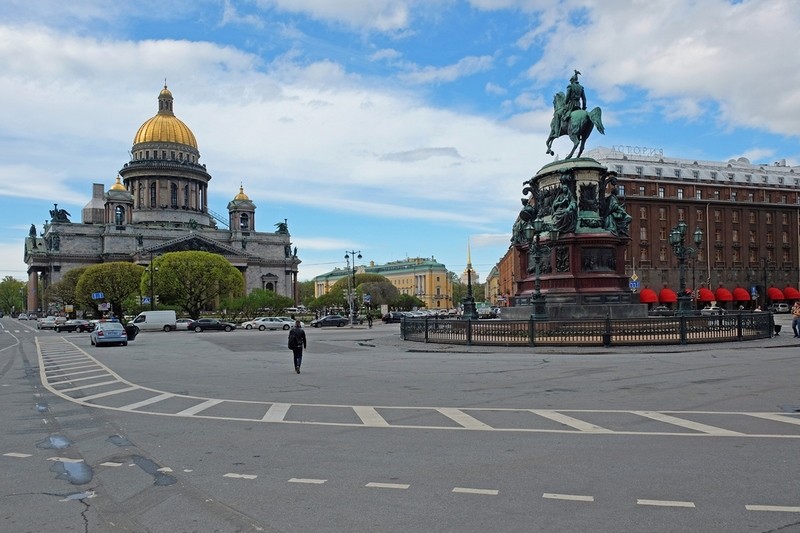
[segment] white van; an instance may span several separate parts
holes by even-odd
[[[160,310],[158,311],[145,311],[141,313],[134,318],[133,323],[138,331],[163,331],[168,332],[176,329],[176,314],[174,310]]]

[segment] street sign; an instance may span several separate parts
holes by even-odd
[[[631,282],[638,282],[639,278],[637,274],[635,273],[633,273],[630,278]]]
[[[365,294],[363,294],[363,303],[367,304],[371,303],[371,295],[367,293]]]
[[[148,296],[144,296],[141,298],[142,304],[148,304],[151,302],[151,298]]]
[[[94,292],[91,297],[96,300],[103,299],[104,299],[104,293],[102,292]]]
[[[634,280],[630,281],[629,286],[632,289],[637,289],[640,287],[640,283],[637,281],[632,281]]]

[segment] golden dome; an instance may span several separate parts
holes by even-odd
[[[173,99],[172,94],[165,85],[158,97],[159,105],[159,110],[157,114],[142,124],[136,134],[133,142],[134,146],[140,143],[173,143],[187,145],[197,150],[198,146],[194,134],[182,121],[175,116],[172,109]]]
[[[119,175],[116,178],[116,182],[115,184],[111,186],[110,190],[115,191],[126,191],[126,190],[125,186],[121,183],[121,179]]]
[[[250,200],[248,196],[243,192],[243,186],[240,185],[240,190],[238,194],[234,197],[234,201]]]

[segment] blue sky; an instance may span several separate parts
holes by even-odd
[[[0,12],[0,275],[26,279],[22,244],[32,222],[40,228],[55,201],[77,221],[96,181],[110,187],[128,157],[136,129],[157,111],[157,97],[165,78],[175,98],[174,111],[196,134],[201,156],[211,175],[209,206],[222,214],[241,185],[256,205],[257,230],[270,231],[285,218],[301,261],[301,281],[343,265],[345,250],[360,250],[364,261],[380,263],[416,256],[434,257],[458,274],[465,269],[469,241],[472,261],[482,280],[508,248],[511,228],[519,209],[522,183],[554,158],[544,154],[555,92],[565,88],[574,69],[579,69],[590,107],[601,106],[607,135],[594,134],[586,147],[621,145],[658,147],[669,157],[725,161],[742,155],[754,162],[800,164],[800,59],[794,39],[800,24],[800,4],[793,0],[736,1],[494,0],[274,0],[228,1],[4,0]],[[554,142],[557,157],[569,153],[568,139]]]

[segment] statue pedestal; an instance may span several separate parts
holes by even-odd
[[[530,182],[536,201],[534,212],[551,228],[562,229],[555,239],[543,233],[541,244],[551,248],[550,256],[543,257],[539,267],[541,291],[546,297],[546,314],[549,319],[592,317],[630,318],[647,316],[647,305],[639,303],[638,295],[631,292],[625,269],[625,246],[629,240],[627,233],[627,222],[616,226],[609,216],[610,195],[606,193],[607,186],[615,184],[614,175],[596,161],[588,157],[557,162],[544,166]],[[520,319],[524,313],[530,315],[536,275],[532,273],[517,283],[516,293],[512,300],[513,309],[503,310],[503,317]],[[578,208],[569,216],[570,226],[564,229],[564,220],[551,208],[567,184]],[[535,272],[534,258],[530,251],[530,244],[515,233],[515,245],[520,251],[520,272]]]

